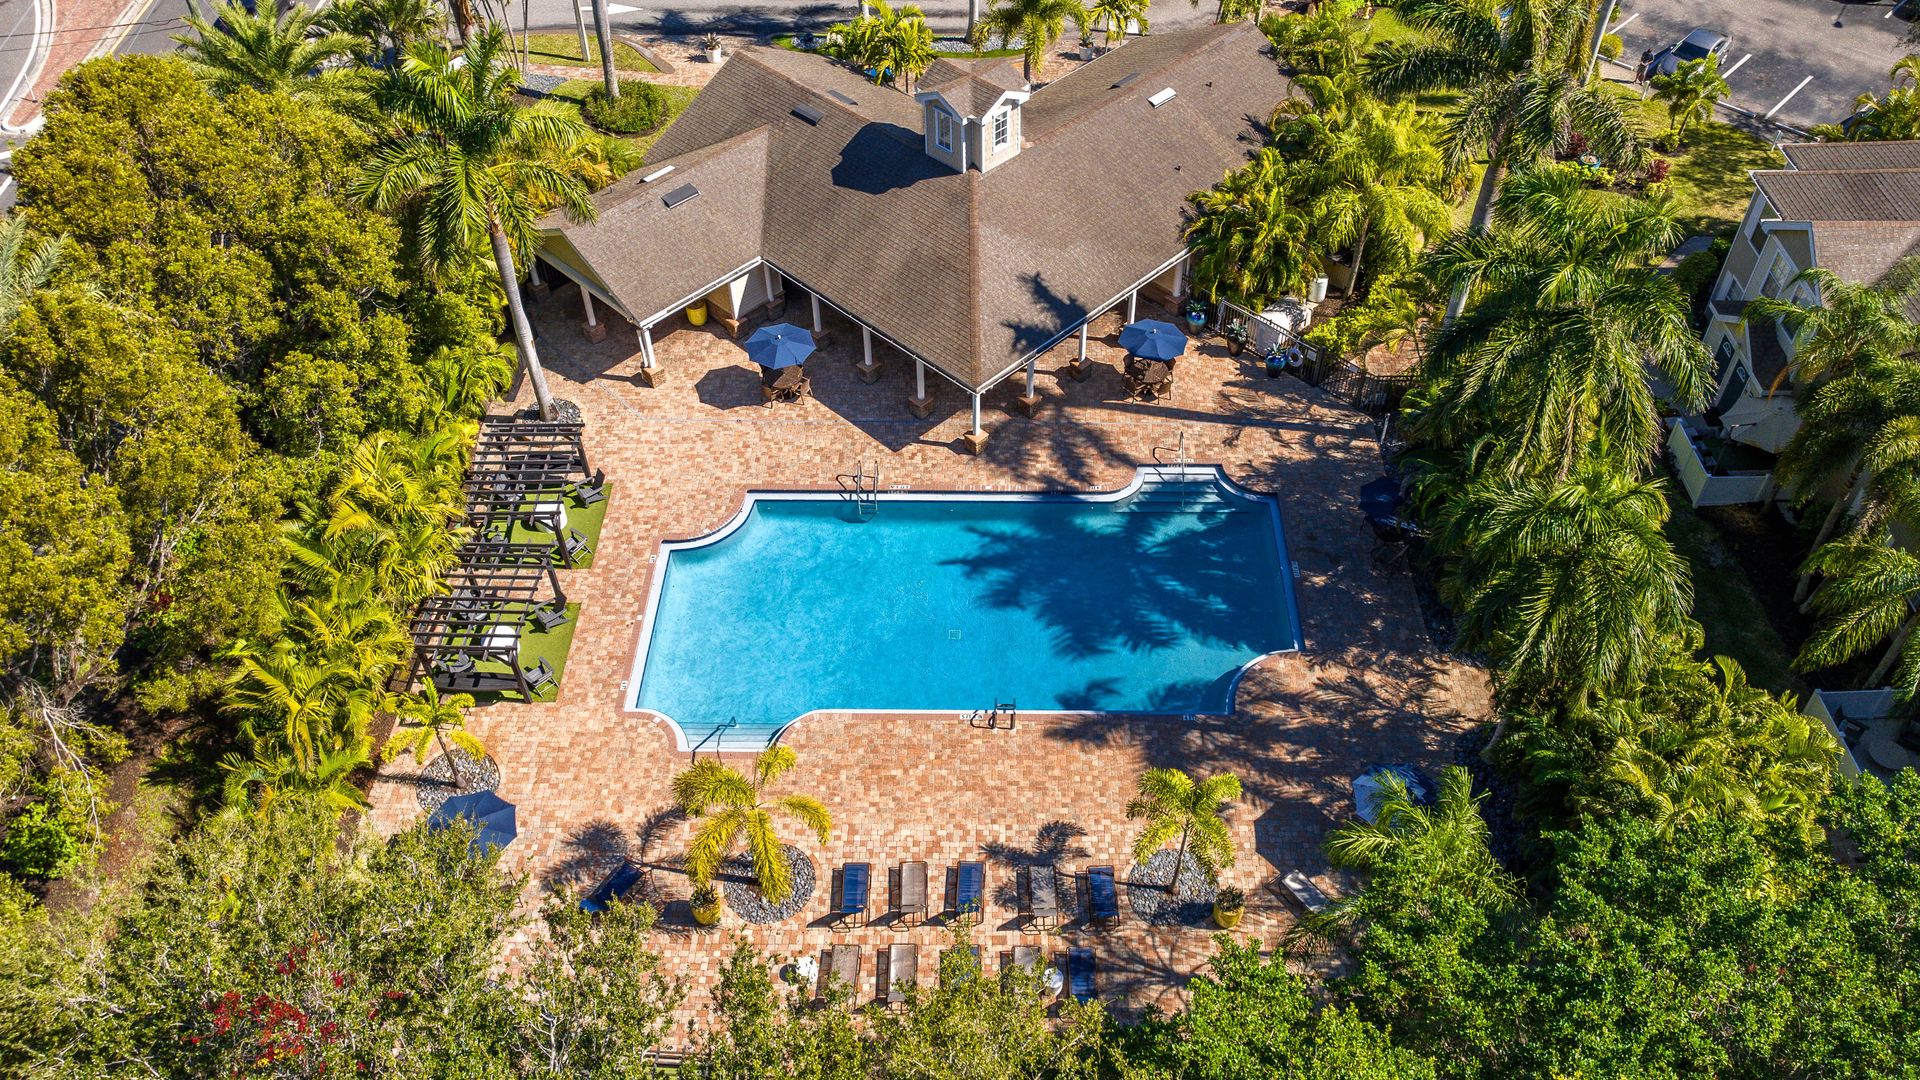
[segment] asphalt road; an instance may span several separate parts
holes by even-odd
[[[709,31],[749,34],[770,34],[796,30],[820,30],[858,15],[858,2],[814,3],[801,0],[786,3],[730,4],[707,1],[665,5],[610,2],[609,19],[613,27],[670,34],[695,34]],[[1151,29],[1170,30],[1211,22],[1215,11],[1215,0],[1156,0],[1148,10]],[[966,30],[967,0],[923,0],[920,5],[937,36],[959,36]],[[530,22],[534,25],[569,25],[574,20],[571,0],[531,0]],[[983,11],[991,0],[976,0]],[[515,5],[516,24],[520,5]]]
[[[1854,111],[1854,99],[1863,92],[1885,92],[1891,65],[1912,48],[1901,45],[1910,24],[1905,20],[1920,4],[1910,2],[1902,16],[1894,16],[1892,0],[1853,3],[1813,0],[1623,0],[1612,24],[1626,46],[1622,59],[1633,63],[1646,48],[1656,52],[1680,39],[1693,27],[1704,27],[1730,35],[1733,47],[1720,66],[1731,90],[1729,101],[1748,111],[1802,129],[1843,119]]]
[[[133,53],[155,55],[172,51],[176,47],[172,36],[188,32],[182,19],[188,12],[187,0],[151,0],[150,5],[136,24],[128,28],[114,51],[123,54]],[[211,2],[202,6],[211,8]]]

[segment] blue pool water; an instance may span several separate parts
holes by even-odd
[[[734,720],[722,741],[731,746],[762,745],[794,718],[813,710],[974,710],[1011,700],[1022,709],[1176,713],[1225,712],[1234,676],[1245,663],[1265,653],[1300,647],[1283,538],[1271,500],[1242,496],[1207,473],[1183,479],[1149,483],[1123,500],[884,497],[866,521],[840,497],[755,498],[740,526],[701,546],[669,545],[629,704],[672,718],[692,744]]]

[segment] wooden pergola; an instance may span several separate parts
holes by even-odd
[[[518,690],[530,701],[555,675],[544,663],[530,670],[520,664],[519,630],[542,606],[538,599],[498,596],[467,588],[456,588],[452,593],[423,601],[409,630],[414,649],[410,675],[432,681],[441,691],[467,693]],[[503,665],[507,672],[480,671],[478,665],[486,661]]]

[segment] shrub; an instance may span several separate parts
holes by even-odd
[[[1624,52],[1624,42],[1620,36],[1610,33],[1603,35],[1599,45],[1599,53],[1606,59],[1610,61],[1618,60]]]
[[[1646,171],[1646,179],[1648,183],[1659,183],[1666,180],[1671,168],[1671,160],[1663,157],[1653,159],[1649,164]]]
[[[636,135],[648,133],[660,124],[665,113],[666,96],[659,86],[644,81],[623,79],[619,81],[620,95],[616,101],[608,101],[604,87],[596,86],[587,93],[581,104],[582,115],[592,125],[606,132],[621,135]]]
[[[1683,258],[1674,269],[1672,277],[1676,286],[1689,298],[1689,302],[1697,305],[1718,275],[1721,258],[1710,250],[1691,254]]]
[[[48,816],[46,802],[31,805],[11,822],[0,850],[0,858],[18,873],[35,877],[58,878],[80,854],[80,843],[63,823]]]

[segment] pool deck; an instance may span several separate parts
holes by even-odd
[[[501,796],[518,805],[520,833],[503,862],[528,877],[529,906],[551,887],[590,890],[624,855],[645,864],[668,914],[654,944],[691,989],[683,1019],[700,1019],[735,934],[783,956],[816,955],[831,943],[863,946],[861,1001],[875,995],[873,947],[914,940],[928,976],[951,933],[934,923],[902,934],[879,926],[839,935],[825,928],[828,870],[848,860],[874,864],[876,906],[886,905],[886,867],[905,860],[929,861],[931,906],[940,907],[944,868],[965,859],[987,862],[989,908],[975,937],[991,972],[1014,945],[1094,948],[1101,992],[1124,1015],[1182,1004],[1185,983],[1212,951],[1212,927],[1151,928],[1132,917],[1123,886],[1118,927],[1038,936],[1016,930],[1011,893],[1015,866],[1053,860],[1064,870],[1112,863],[1125,879],[1134,827],[1123,814],[1139,772],[1157,766],[1238,774],[1247,796],[1227,813],[1240,857],[1222,878],[1249,891],[1249,913],[1235,934],[1273,944],[1294,916],[1278,878],[1299,867],[1336,895],[1347,888],[1318,850],[1327,831],[1351,814],[1350,778],[1373,762],[1411,761],[1432,773],[1454,759],[1461,734],[1491,712],[1484,673],[1436,649],[1420,619],[1411,581],[1371,573],[1372,538],[1357,507],[1357,488],[1381,470],[1369,419],[1289,377],[1272,381],[1212,343],[1181,361],[1170,401],[1127,402],[1113,346],[1096,336],[1089,352],[1100,363],[1085,384],[1065,377],[1073,341],[1041,359],[1036,418],[1013,413],[1018,377],[987,395],[984,424],[992,435],[979,457],[959,448],[969,421],[961,392],[930,376],[936,409],[926,421],[911,417],[912,364],[875,346],[886,370],[874,385],[858,381],[859,331],[833,321],[834,340],[807,363],[815,397],[796,405],[761,406],[757,371],[734,342],[676,320],[655,329],[662,384],[641,386],[635,332],[615,315],[598,345],[581,336],[578,293],[569,284],[533,308],[554,393],[582,406],[589,454],[615,484],[594,563],[566,576],[568,596],[584,605],[557,701],[476,709],[469,723],[502,767]],[[834,489],[836,475],[878,465],[884,487],[962,491],[1110,490],[1127,484],[1140,464],[1171,461],[1182,434],[1192,463],[1221,465],[1238,484],[1279,497],[1292,558],[1307,650],[1263,660],[1242,679],[1236,714],[1226,718],[1022,715],[1018,730],[982,730],[955,716],[815,715],[787,731],[800,762],[783,787],[821,797],[836,821],[825,850],[790,826],[785,837],[814,856],[822,881],[802,915],[773,927],[746,927],[730,913],[716,934],[684,926],[686,879],[675,867],[691,827],[672,813],[669,781],[689,760],[665,725],[621,708],[659,543],[707,534],[737,513],[748,489]],[[387,834],[419,819],[415,762],[388,765],[372,788],[371,828]],[[780,657],[739,648],[740,678],[780,678]],[[1107,315],[1095,328],[1113,334],[1119,317]]]

